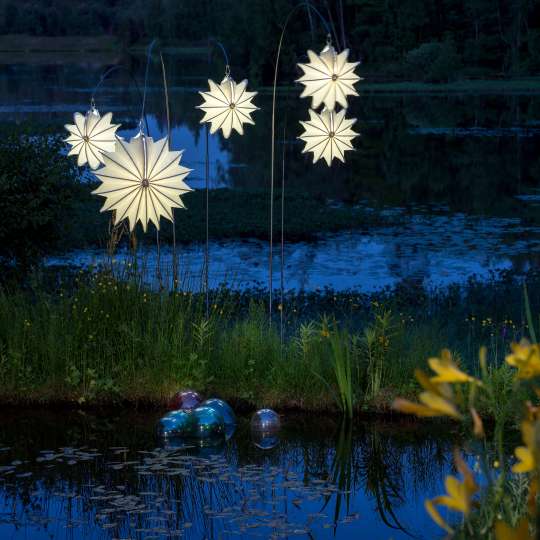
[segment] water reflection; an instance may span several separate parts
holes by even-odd
[[[285,289],[306,290],[328,287],[338,290],[355,289],[365,291],[372,291],[404,281],[411,281],[428,286],[443,287],[455,282],[465,282],[472,274],[481,279],[489,277],[492,273],[511,268],[524,272],[539,261],[540,245],[540,227],[522,225],[518,219],[468,217],[464,215],[426,214],[419,212],[410,216],[394,210],[393,214],[401,221],[400,225],[375,228],[371,230],[321,235],[316,242],[285,243]],[[231,287],[246,288],[268,284],[268,242],[253,240],[212,241],[210,245],[209,281],[212,288],[226,282]],[[205,252],[202,244],[191,244],[179,248],[178,266],[182,289],[201,291]],[[86,250],[49,258],[47,264],[87,266],[91,264],[108,264],[108,260],[103,250],[90,251]],[[158,285],[157,270],[158,261],[154,247],[147,247],[138,252],[139,268],[147,283],[154,287]],[[163,285],[172,284],[172,254],[170,248],[162,247],[159,258]],[[131,254],[124,250],[115,255],[117,271],[121,274],[132,260]],[[279,258],[276,256],[274,282],[278,285],[280,277]]]
[[[300,132],[298,121],[304,119],[308,111],[298,104],[297,91],[279,93],[278,133],[282,133],[282,122],[287,122],[286,147],[286,189],[307,191],[324,200],[360,202],[380,212],[391,206],[406,215],[403,225],[320,237],[318,242],[286,245],[286,287],[296,289],[321,287],[375,289],[407,278],[435,286],[466,279],[472,274],[483,276],[494,270],[526,267],[536,264],[540,238],[538,226],[538,195],[540,100],[538,95],[391,94],[362,92],[361,98],[351,101],[351,116],[356,117],[362,135],[346,166],[312,165],[296,139]],[[99,62],[82,64],[8,65],[0,77],[0,120],[50,122],[59,128],[69,120],[69,112],[87,109],[90,95],[105,66]],[[200,124],[201,112],[195,109],[208,75],[222,74],[223,66],[217,62],[209,67],[205,56],[180,57],[165,55],[170,82],[173,148],[185,148],[183,163],[194,170],[188,180],[195,189],[204,186],[205,132]],[[212,188],[268,189],[271,95],[263,92],[256,97],[258,107],[256,122],[243,137],[210,136],[210,183]],[[266,283],[266,245],[255,240],[218,242],[212,244],[211,279],[214,285],[230,278],[240,286]],[[124,72],[118,71],[105,83],[96,97],[101,110],[114,110],[126,136],[135,133],[140,107],[139,96]],[[150,133],[157,138],[165,133],[165,113],[158,64],[152,64],[147,106]],[[203,253],[199,245],[186,246],[183,268],[191,280],[200,281]],[[121,59],[137,73],[143,73],[143,58],[129,57]],[[78,253],[59,260],[75,262],[88,261],[96,255]],[[150,253],[149,267],[155,266],[155,257]]]
[[[242,420],[236,435],[223,448],[157,447],[153,427],[158,415],[127,415],[110,419],[100,419],[80,413],[66,414],[40,413],[11,415],[3,413],[0,431],[0,536],[14,539],[69,538],[93,539],[98,538],[281,538],[295,536],[313,538],[407,538],[411,535],[430,539],[442,536],[423,511],[423,499],[441,490],[443,477],[450,469],[450,446],[447,436],[409,424],[398,426],[337,424],[321,417],[315,422],[303,417],[286,418],[279,442],[273,449],[259,450],[250,440],[248,419]]]

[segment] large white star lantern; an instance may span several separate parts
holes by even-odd
[[[182,151],[169,151],[168,137],[155,141],[141,132],[129,142],[117,138],[115,150],[103,154],[104,166],[94,173],[103,183],[92,193],[105,197],[106,201],[101,211],[116,211],[116,223],[128,218],[130,230],[133,231],[138,221],[146,232],[149,221],[159,229],[161,216],[173,222],[173,208],[185,208],[181,199],[182,195],[192,190],[184,181],[191,170],[180,165]]]

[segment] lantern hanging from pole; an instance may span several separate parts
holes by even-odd
[[[322,158],[326,161],[327,165],[330,166],[334,158],[344,162],[344,155],[346,151],[353,150],[352,139],[360,135],[351,128],[357,119],[345,119],[346,108],[337,113],[335,111],[325,109],[319,114],[310,108],[309,112],[310,116],[310,121],[300,122],[305,131],[299,138],[306,143],[302,153],[313,152],[313,164]]]
[[[297,81],[305,86],[301,97],[312,97],[311,107],[316,110],[322,103],[328,110],[334,110],[337,103],[347,109],[347,96],[359,96],[353,85],[362,79],[354,72],[360,62],[347,62],[349,52],[348,48],[338,54],[329,41],[325,47],[319,55],[309,49],[307,52],[310,62],[305,64],[297,64],[305,72]]]
[[[184,181],[191,170],[179,164],[183,151],[169,151],[168,137],[155,141],[141,131],[128,142],[117,139],[115,151],[104,153],[103,158],[105,165],[94,173],[102,183],[93,193],[107,198],[101,211],[116,210],[116,223],[128,218],[130,231],[133,231],[139,220],[145,233],[149,222],[153,222],[159,231],[161,216],[173,222],[173,208],[185,208],[181,199],[182,195],[192,190]]]
[[[244,132],[243,123],[255,125],[251,115],[258,108],[251,102],[257,93],[246,91],[248,81],[244,80],[237,84],[231,77],[229,69],[227,65],[225,77],[219,85],[208,79],[209,91],[199,92],[205,102],[198,106],[205,114],[201,121],[210,123],[210,133],[213,134],[221,129],[225,138],[229,138],[234,129],[242,136]]]
[[[120,124],[111,124],[112,113],[108,113],[103,116],[101,116],[98,110],[92,105],[91,109],[84,115],[78,112],[74,113],[74,124],[66,124],[65,127],[70,134],[64,141],[71,145],[68,155],[78,155],[77,163],[80,167],[88,163],[91,169],[97,169],[103,162],[103,152],[114,152],[116,141],[116,131],[120,126]]]

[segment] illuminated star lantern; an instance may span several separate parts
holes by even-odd
[[[208,122],[211,124],[209,133],[213,134],[221,128],[224,138],[228,138],[234,128],[241,136],[244,133],[243,128],[243,123],[254,124],[251,115],[254,111],[259,109],[251,101],[258,92],[249,92],[245,90],[249,81],[245,80],[237,84],[228,74],[218,86],[214,81],[208,80],[210,91],[204,92],[199,92],[204,99],[204,103],[198,106],[205,114],[200,123]]]
[[[65,127],[71,134],[63,141],[69,143],[72,147],[67,155],[78,155],[77,162],[78,166],[82,166],[87,163],[92,169],[96,169],[100,164],[104,163],[102,156],[104,152],[111,152],[115,150],[116,136],[116,131],[121,124],[111,124],[112,114],[110,112],[102,116],[94,106],[84,115],[78,112],[74,114],[74,120],[75,124],[66,124]]]
[[[94,173],[103,183],[91,193],[106,197],[106,201],[101,211],[116,211],[116,224],[126,218],[129,220],[129,227],[132,232],[139,220],[145,232],[150,221],[159,229],[161,216],[173,221],[173,208],[185,208],[180,196],[192,189],[183,181],[191,170],[179,164],[183,151],[169,151],[167,137],[157,141],[141,133],[127,142],[117,138],[115,151],[103,154],[104,166]]]
[[[312,109],[317,109],[323,102],[327,109],[334,110],[336,102],[346,109],[347,105],[347,95],[358,96],[353,84],[362,79],[353,72],[359,62],[351,63],[347,61],[349,50],[345,49],[338,55],[332,45],[327,45],[319,55],[308,49],[309,64],[298,64],[304,73],[297,81],[305,86],[301,97],[312,97]]]
[[[325,109],[319,114],[312,110],[309,110],[310,120],[305,122],[300,122],[305,131],[299,138],[306,143],[302,153],[313,152],[313,163],[317,162],[319,159],[324,158],[329,167],[335,157],[344,163],[344,153],[349,150],[353,150],[352,139],[360,135],[352,129],[352,125],[356,122],[356,119],[345,119],[345,108],[338,113]]]

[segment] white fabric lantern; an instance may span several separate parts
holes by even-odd
[[[351,63],[346,61],[350,50],[346,49],[337,54],[333,46],[328,44],[319,55],[309,49],[307,53],[310,61],[306,64],[297,64],[305,72],[297,81],[305,86],[301,97],[312,97],[312,109],[317,109],[323,102],[327,109],[334,110],[337,103],[343,107],[347,108],[347,95],[358,96],[353,84],[362,79],[354,71],[359,62]]]
[[[302,153],[313,152],[313,164],[323,157],[329,167],[335,157],[344,163],[344,153],[349,150],[353,150],[352,139],[360,135],[352,129],[352,125],[356,122],[355,118],[346,120],[345,116],[346,110],[344,109],[337,113],[335,111],[325,109],[319,114],[313,110],[309,110],[310,120],[305,122],[300,122],[305,131],[299,138],[306,143]]]
[[[105,166],[94,173],[103,183],[92,193],[106,197],[106,202],[100,211],[116,210],[116,224],[127,217],[132,232],[139,220],[145,232],[150,221],[159,229],[161,216],[173,221],[172,208],[185,208],[180,195],[193,190],[183,181],[191,170],[179,164],[183,151],[169,151],[167,137],[154,142],[152,138],[141,133],[127,142],[117,138],[115,151],[102,154]]]
[[[70,134],[64,141],[69,143],[72,147],[67,155],[78,155],[77,163],[80,167],[87,163],[92,169],[96,169],[100,164],[104,163],[102,156],[104,152],[114,152],[116,141],[116,131],[121,124],[111,124],[112,114],[110,112],[101,117],[97,108],[93,107],[84,115],[78,112],[74,114],[74,124],[66,124],[65,127]]]
[[[210,133],[212,134],[221,129],[225,138],[229,137],[233,129],[237,131],[242,136],[244,132],[243,129],[243,123],[254,124],[251,115],[254,111],[259,109],[251,101],[258,92],[248,92],[246,88],[249,81],[245,80],[237,84],[228,74],[218,86],[213,80],[208,80],[210,91],[204,92],[199,92],[204,99],[204,103],[198,106],[205,114],[200,123],[207,122],[211,124]]]

